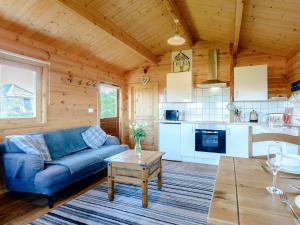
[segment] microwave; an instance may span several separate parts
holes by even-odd
[[[180,121],[184,119],[184,111],[178,110],[165,110],[164,113],[164,118],[165,120],[176,121]]]

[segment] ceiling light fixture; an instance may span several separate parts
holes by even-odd
[[[175,24],[176,28],[175,34],[167,40],[168,44],[175,46],[177,46],[181,45],[185,43],[185,39],[179,34],[178,29],[178,25],[179,21],[178,19],[174,19]]]

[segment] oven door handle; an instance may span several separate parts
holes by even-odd
[[[215,135],[213,134],[218,134],[218,131],[202,131],[202,133],[206,134],[210,134]]]

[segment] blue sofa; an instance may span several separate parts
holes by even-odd
[[[1,145],[3,169],[7,188],[11,191],[33,193],[47,195],[49,208],[53,207],[53,194],[67,186],[102,170],[107,168],[107,164],[104,159],[127,150],[128,145],[120,145],[118,138],[109,135],[103,146],[98,149],[92,149],[87,146],[83,140],[80,134],[90,127],[75,128],[53,131],[34,133],[35,134],[43,134],[47,146],[52,157],[53,161],[49,162],[44,162],[40,155],[27,154],[17,147],[14,143],[10,141],[10,137],[6,137],[3,144]]]

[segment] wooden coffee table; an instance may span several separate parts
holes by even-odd
[[[146,208],[148,204],[148,182],[156,176],[158,177],[157,187],[160,190],[162,186],[162,160],[163,152],[143,150],[140,158],[135,155],[135,150],[128,150],[107,159],[108,163],[108,197],[111,202],[114,198],[114,182],[134,184],[137,185],[141,185],[142,189],[142,207]]]

